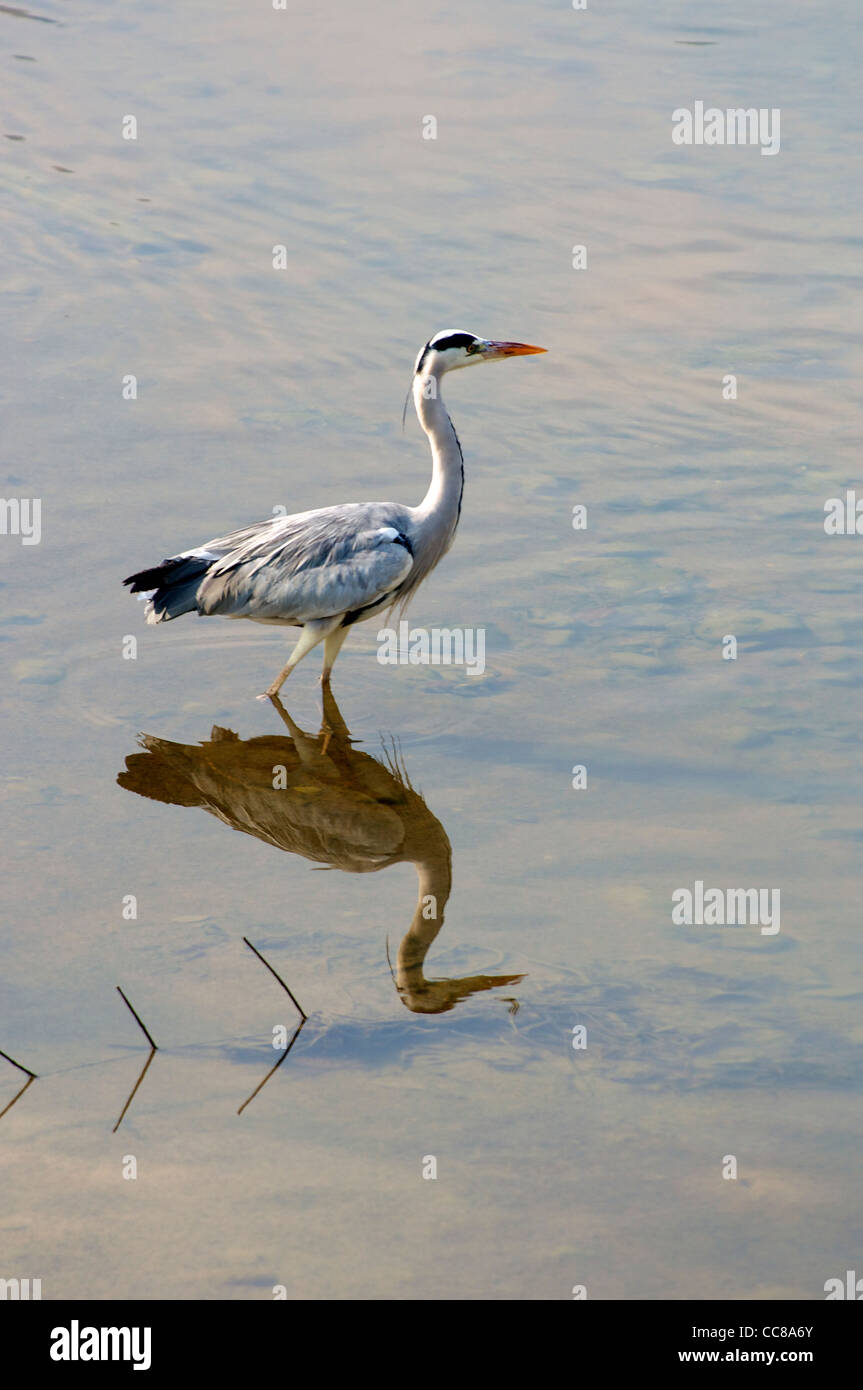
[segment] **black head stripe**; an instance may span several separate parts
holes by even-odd
[[[456,332],[451,334],[432,339],[428,346],[438,351],[443,351],[453,348],[468,348],[474,345],[476,340],[473,335],[463,332]]]

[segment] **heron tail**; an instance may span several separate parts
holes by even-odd
[[[187,612],[197,610],[197,594],[201,581],[213,562],[213,557],[179,556],[165,560],[158,565],[134,574],[123,581],[133,593],[148,593],[149,599],[146,610],[147,623],[153,624],[171,620]]]

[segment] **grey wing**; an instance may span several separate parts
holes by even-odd
[[[197,591],[198,612],[300,624],[374,606],[398,590],[413,569],[411,544],[402,527],[406,522],[405,509],[389,504],[350,504],[292,516],[275,518],[208,544],[197,553],[214,557]]]

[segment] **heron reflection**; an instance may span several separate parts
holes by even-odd
[[[418,878],[418,897],[413,916],[398,948],[394,976],[400,998],[411,1011],[425,1014],[446,1012],[475,993],[517,983],[523,975],[482,975],[441,979],[427,979],[424,970],[427,953],[441,930],[452,885],[451,846],[444,827],[412,785],[402,757],[394,741],[377,759],[355,747],[331,690],[323,686],[324,718],[319,734],[303,732],[277,698],[272,701],[289,733],[241,739],[234,731],[214,726],[208,741],[188,746],[145,734],[139,740],[144,751],[129,756],[118,784],[142,796],[168,804],[203,808],[229,826],[314,863],[352,873],[377,872],[399,863],[413,863]]]

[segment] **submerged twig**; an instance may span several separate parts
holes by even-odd
[[[309,1017],[298,1002],[290,989],[281,977],[265,958],[249,940],[244,935],[243,939],[245,943],[262,962],[271,973],[277,980],[288,995],[304,1021]]]
[[[151,1050],[115,1125],[112,1132],[116,1133],[126,1114],[152,1062],[154,1056],[158,1048],[147,1028],[120,986],[118,985],[117,990],[129,1010],[135,1019],[149,1043]]]
[[[255,946],[244,935],[243,939],[245,943],[276,979],[288,995],[300,1015],[300,1022],[281,1056],[248,1098],[242,1103],[237,1112],[238,1116],[261,1090],[275,1072],[283,1063],[308,1019],[307,1015],[286,983]]]
[[[28,1073],[28,1078],[25,1083],[6,1106],[0,1112],[0,1120],[6,1114],[23,1095],[37,1077],[32,1073]],[[7,1056],[4,1052],[3,1057]],[[22,1067],[21,1070],[27,1070]]]
[[[158,1050],[154,1043],[151,1049],[143,1068],[134,1086],[112,1131],[114,1134],[118,1130],[130,1106],[132,1101],[144,1078],[150,1066],[156,1051]]]
[[[237,1114],[241,1114],[250,1102],[256,1097],[278,1068],[282,1065],[307,1021],[305,1014],[301,1019],[290,1041],[277,1061],[263,1079],[238,1109]]]
[[[154,1051],[158,1049],[153,1039],[145,1025],[125,994],[119,985],[116,988],[138,1024]]]
[[[37,1074],[16,1061],[3,1051],[0,1048],[0,1055],[14,1066],[32,1079],[36,1078]]]

